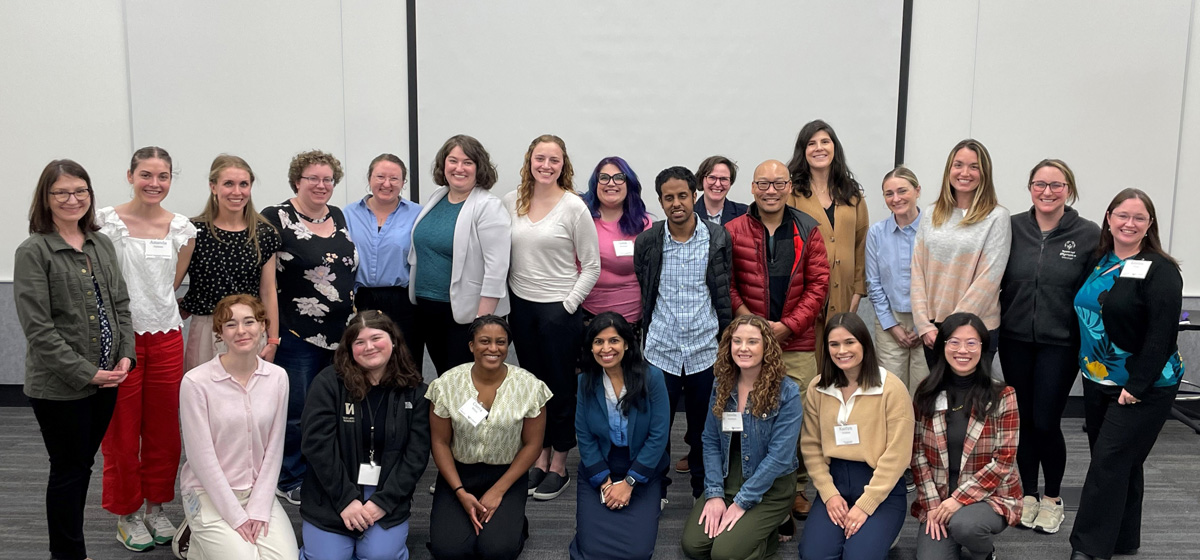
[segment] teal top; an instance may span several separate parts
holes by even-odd
[[[1102,317],[1103,300],[1111,290],[1115,281],[1120,275],[1125,262],[1110,251],[1099,262],[1076,295],[1074,304],[1079,323],[1081,339],[1079,355],[1079,366],[1088,379],[1096,383],[1124,387],[1130,378],[1125,363],[1132,353],[1122,349],[1110,340],[1105,328]],[[1168,387],[1177,384],[1182,376],[1184,368],[1180,353],[1174,352],[1164,365],[1162,373],[1154,382],[1155,387]]]
[[[416,297],[439,302],[450,302],[449,294],[453,257],[453,244],[456,224],[463,202],[452,203],[446,198],[442,198],[430,209],[413,230],[413,244],[420,273],[415,280],[415,293]]]

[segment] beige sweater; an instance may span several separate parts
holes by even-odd
[[[1004,207],[998,206],[982,221],[966,226],[960,225],[965,210],[955,208],[949,219],[938,228],[932,225],[933,206],[922,211],[914,244],[911,267],[911,302],[915,327],[919,335],[936,330],[934,323],[939,323],[955,312],[969,312],[979,316],[990,331],[1000,326],[1000,285],[1007,265],[1011,242],[1011,217]]]
[[[847,505],[858,507],[870,516],[897,484],[911,461],[914,430],[914,412],[907,388],[899,378],[880,368],[884,381],[882,387],[858,389],[844,405],[840,397],[840,389],[835,387],[819,387],[820,378],[813,379],[806,393],[800,446],[807,471],[823,502],[840,495],[830,474],[829,463],[833,458],[867,463],[875,472],[858,501]],[[834,428],[839,424],[839,413],[844,414],[845,424],[857,425],[859,444],[837,445]],[[849,408],[848,416],[842,408]]]

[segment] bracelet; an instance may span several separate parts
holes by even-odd
[[[601,487],[601,492],[605,492],[612,487],[615,483],[611,482]]]
[[[272,344],[278,346],[281,342],[281,338],[272,338],[268,337],[267,340],[267,344]]]
[[[459,486],[453,489],[453,493],[458,494],[456,493],[460,490],[464,490],[465,489],[463,485],[459,485]]]

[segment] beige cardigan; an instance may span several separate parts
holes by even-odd
[[[849,310],[853,295],[866,296],[865,271],[865,245],[870,224],[865,200],[860,196],[858,203],[852,206],[836,205],[834,212],[836,226],[832,228],[823,207],[816,196],[804,197],[794,192],[788,196],[788,204],[816,219],[826,248],[830,269],[828,293],[825,318]],[[819,333],[824,328],[818,328]]]

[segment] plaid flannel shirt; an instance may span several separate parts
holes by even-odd
[[[990,417],[982,421],[972,416],[969,420],[966,437],[964,441],[959,483],[952,493],[948,487],[949,469],[946,418],[946,410],[936,410],[932,417],[920,418],[916,424],[912,467],[917,494],[910,513],[923,523],[926,519],[926,513],[949,497],[965,505],[985,501],[1012,526],[1016,525],[1021,515],[1023,493],[1015,461],[1018,443],[1019,418],[1014,388],[1004,387],[999,405]]]

